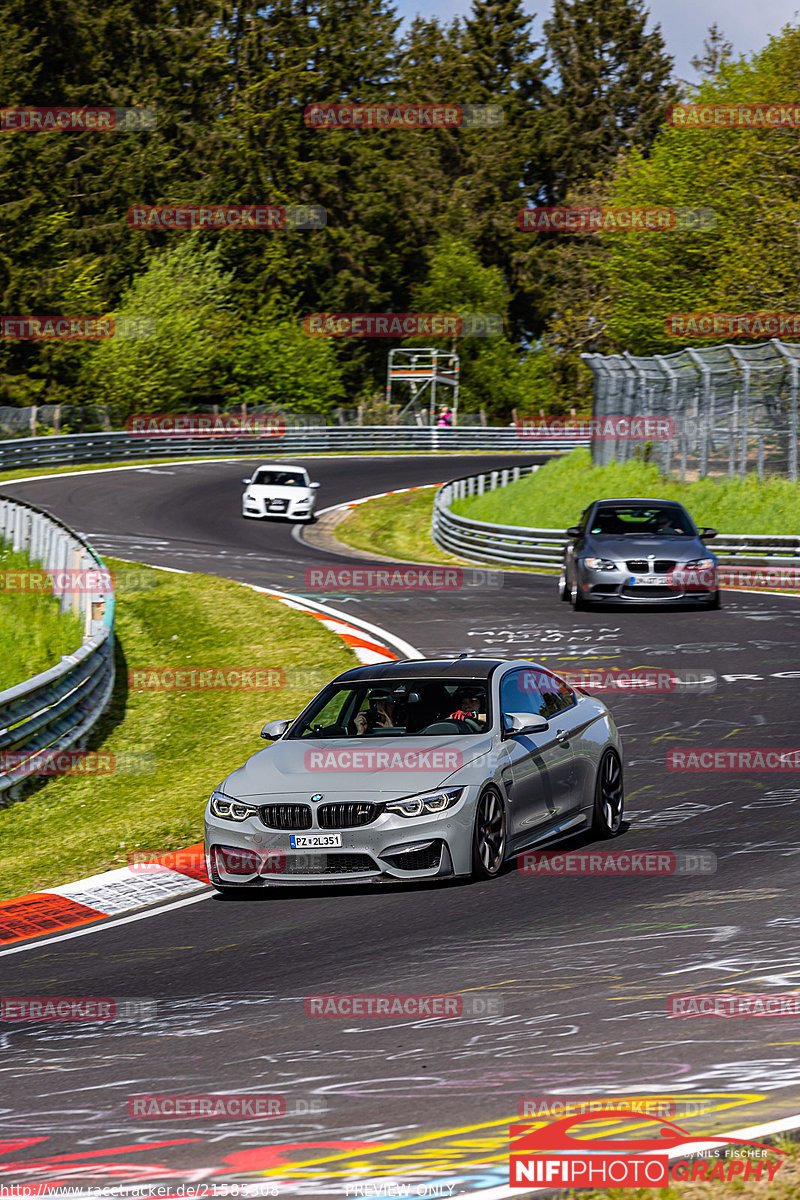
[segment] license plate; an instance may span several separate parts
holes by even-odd
[[[299,849],[340,847],[342,843],[342,838],[340,833],[334,834],[324,834],[290,835],[290,845],[292,849]]]
[[[658,575],[653,574],[649,575],[630,576],[630,586],[669,586],[669,576],[665,575]]]

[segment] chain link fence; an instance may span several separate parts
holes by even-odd
[[[749,473],[782,475],[794,482],[798,479],[798,373],[800,369],[800,346],[775,340],[753,346],[724,345],[684,349],[671,354],[647,356],[583,354],[594,376],[593,417],[600,422],[607,417],[643,417],[668,418],[657,441],[631,437],[593,437],[592,450],[595,465],[643,457],[689,481],[711,475],[744,477]]]

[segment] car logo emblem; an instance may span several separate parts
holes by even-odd
[[[315,802],[319,801],[323,799],[323,794],[318,793],[311,796],[311,802]]]

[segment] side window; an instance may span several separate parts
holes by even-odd
[[[541,673],[538,669],[532,668],[528,670],[516,670],[505,675],[501,683],[500,697],[502,714],[517,713],[528,713],[538,715],[541,711],[543,698],[539,685]]]
[[[538,670],[543,706],[540,710],[540,714],[548,719],[576,703],[576,698],[574,692],[564,681],[557,678],[546,671]]]
[[[575,704],[575,695],[568,685],[543,669],[531,667],[532,668],[512,672],[503,679],[501,686],[501,706],[504,714],[514,712],[535,714],[549,719]]]

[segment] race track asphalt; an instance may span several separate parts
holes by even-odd
[[[667,996],[684,993],[791,991],[800,979],[800,916],[796,913],[800,783],[793,773],[703,774],[668,771],[666,753],[675,748],[796,747],[800,597],[727,592],[720,611],[616,610],[575,614],[557,599],[554,579],[506,572],[499,587],[448,592],[322,594],[303,591],[307,567],[355,562],[296,541],[289,526],[240,518],[241,461],[174,465],[0,484],[2,493],[39,504],[88,537],[100,553],[308,594],[396,633],[428,656],[476,653],[536,659],[558,669],[655,667],[717,676],[714,686],[658,694],[615,694],[609,701],[625,741],[628,827],[614,849],[713,852],[718,863],[714,875],[546,878],[511,869],[490,884],[265,891],[239,901],[204,892],[196,902],[146,911],[129,921],[67,939],[47,938],[0,959],[3,995],[147,996],[158,1001],[158,1018],[137,1024],[5,1026],[2,1034],[3,1138],[43,1140],[6,1151],[0,1181],[89,1184],[246,1180],[284,1161],[280,1195],[346,1195],[344,1181],[364,1177],[446,1182],[456,1195],[476,1194],[507,1181],[507,1127],[525,1096],[641,1094],[692,1100],[706,1112],[675,1119],[700,1133],[736,1129],[800,1112],[799,1018],[668,1019]],[[506,456],[303,459],[322,484],[320,506],[508,464]],[[303,998],[322,993],[436,993],[471,992],[502,1000],[503,1013],[431,1020],[315,1019],[305,1016]],[[268,1122],[133,1118],[126,1105],[133,1094],[240,1092],[283,1095],[299,1111]],[[252,740],[242,743],[242,759],[258,747],[259,714],[254,703]],[[208,744],[209,786],[215,784],[212,735]],[[198,796],[198,838],[204,800]]]

